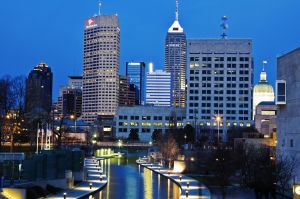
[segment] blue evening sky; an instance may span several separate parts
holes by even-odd
[[[66,84],[68,75],[81,75],[83,59],[83,20],[98,13],[98,0],[1,0],[0,13],[1,28],[0,35],[0,76],[7,74],[14,76],[21,74],[27,75],[33,67],[43,60],[52,68],[54,75],[54,96],[56,100],[60,85]],[[180,5],[180,21],[186,33],[188,38],[219,38],[220,32],[221,16],[225,15],[229,16],[229,38],[252,38],[254,43],[255,77],[257,83],[261,66],[261,62],[266,59],[269,63],[267,69],[269,81],[274,84],[276,77],[276,57],[300,46],[300,28],[299,24],[300,14],[300,0],[181,0]],[[168,29],[175,17],[175,0],[102,0],[102,14],[118,14],[121,28],[121,66],[120,73],[124,75],[125,62],[129,60],[139,60],[147,62],[153,61],[156,68],[162,68],[164,61],[164,40]]]

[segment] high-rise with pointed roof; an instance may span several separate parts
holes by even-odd
[[[172,106],[179,107],[185,107],[186,95],[185,89],[186,85],[185,81],[186,75],[186,47],[187,43],[186,38],[184,31],[179,22],[178,0],[176,0],[176,16],[174,21],[172,25],[168,30],[165,42],[165,71],[171,73],[172,102]]]

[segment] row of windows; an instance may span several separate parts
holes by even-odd
[[[154,121],[159,121],[163,120],[163,116],[151,116],[153,117],[149,116],[130,116],[130,117],[126,115],[120,115],[119,118],[119,120],[128,120],[126,119],[130,118],[130,120],[140,120],[140,118],[143,120],[151,120],[152,117]],[[165,120],[170,121],[168,120],[173,120],[177,119],[178,121],[183,120],[186,118],[184,117],[177,117],[175,118],[171,116],[165,116],[165,118],[164,116]]]
[[[202,57],[202,61],[206,61],[204,62],[211,61],[225,61],[225,58],[226,57]],[[226,60],[232,62],[237,61],[237,57],[227,57],[227,59]],[[241,57],[240,56],[239,61],[248,61],[251,59],[248,57]],[[190,61],[200,61],[200,57],[190,57]]]
[[[202,83],[202,88],[224,88],[224,84],[222,83],[213,83],[215,84],[209,83]],[[199,88],[199,83],[190,83],[189,87],[192,88]],[[250,87],[249,84],[238,84],[239,88],[248,88]],[[225,87],[230,88],[236,88],[237,84],[229,84],[231,83],[225,85],[227,86]],[[191,94],[198,90],[189,89]],[[198,93],[197,91],[196,94]]]

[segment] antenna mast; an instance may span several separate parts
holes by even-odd
[[[265,71],[265,66],[266,66],[268,62],[264,60],[263,63],[263,71]]]
[[[180,20],[179,19],[179,4],[178,0],[176,0],[176,21]]]
[[[99,0],[98,4],[99,8],[98,13],[99,17],[101,14],[101,8],[102,4],[100,0]]]
[[[228,18],[227,16],[224,16],[220,19],[222,19],[221,28],[222,26],[222,34],[221,35],[222,39],[227,39],[228,34],[227,36],[227,30],[229,27],[227,22]]]

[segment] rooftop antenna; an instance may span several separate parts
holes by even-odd
[[[98,13],[99,17],[101,14],[101,8],[102,4],[100,0],[99,0],[98,4],[99,8]]]
[[[227,22],[228,18],[227,16],[224,16],[220,19],[222,19],[221,28],[222,26],[222,34],[221,35],[222,39],[227,39],[228,34],[227,36],[227,30],[229,27]]]
[[[179,4],[178,0],[176,0],[176,21],[180,20],[179,19]]]
[[[268,63],[268,62],[264,60],[263,63],[263,71],[265,71],[265,67]]]

